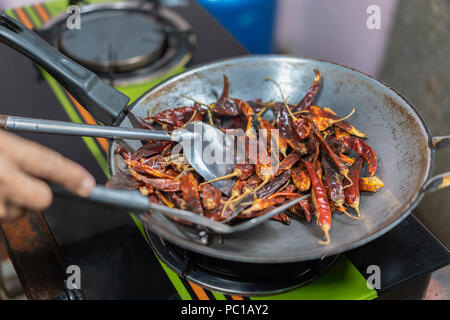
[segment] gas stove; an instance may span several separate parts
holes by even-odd
[[[117,2],[88,4],[80,7],[80,23],[79,28],[68,29],[67,24],[68,14],[63,12],[52,18],[39,29],[39,34],[55,47],[70,58],[96,73],[106,81],[113,85],[122,86],[138,85],[154,81],[184,66],[190,61],[195,43],[195,37],[189,24],[184,18],[169,8],[161,6],[158,1],[141,1],[137,2]]]
[[[253,297],[277,294],[292,290],[307,284],[327,271],[337,261],[338,255],[310,261],[294,263],[270,264],[246,263],[219,259],[203,255],[184,249],[169,242],[151,232],[146,227],[146,233],[151,247],[161,260],[182,278],[192,282],[206,289],[230,295],[249,296]]]

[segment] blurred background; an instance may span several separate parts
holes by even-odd
[[[277,0],[196,0],[213,15],[252,53],[281,53],[328,60],[349,66],[372,75],[387,83],[404,95],[416,106],[430,127],[433,136],[446,135],[450,133],[450,27],[450,1],[442,0]],[[450,196],[448,188],[426,196],[415,211],[417,216],[446,246],[450,248]],[[450,149],[438,151],[433,175],[450,170]],[[43,0],[0,0],[0,10],[12,7],[16,7]],[[373,29],[369,28],[374,14],[373,7],[379,11],[377,28]],[[160,0],[169,4],[182,4],[189,0]]]

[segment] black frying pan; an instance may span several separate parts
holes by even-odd
[[[147,228],[180,246],[199,253],[224,259],[245,262],[268,263],[296,262],[314,259],[346,251],[364,244],[380,236],[395,226],[407,216],[419,202],[425,193],[450,185],[450,172],[431,178],[431,171],[435,149],[450,145],[450,136],[432,138],[426,124],[415,108],[402,96],[384,84],[364,74],[346,67],[322,61],[281,56],[248,56],[208,64],[188,70],[163,82],[140,97],[129,107],[138,115],[155,114],[164,110],[189,103],[182,95],[187,95],[208,103],[215,101],[222,87],[222,77],[224,73],[229,77],[231,86],[230,95],[245,100],[260,98],[265,101],[280,100],[279,92],[273,84],[264,80],[268,76],[278,81],[291,102],[300,101],[314,79],[314,69],[320,70],[324,81],[314,104],[331,107],[340,115],[348,114],[354,107],[357,111],[350,122],[367,135],[367,141],[378,155],[379,167],[377,174],[385,183],[385,187],[374,194],[363,194],[360,209],[364,219],[360,221],[351,220],[342,215],[334,215],[331,233],[331,244],[326,246],[317,243],[323,234],[314,224],[308,224],[295,220],[288,227],[272,220],[245,232],[227,235],[221,245],[215,240],[208,246],[202,245],[192,231],[173,222],[158,212],[143,216]],[[17,21],[0,13],[0,41],[23,53],[38,63],[56,78],[72,95],[100,121],[106,124],[127,127],[133,126],[122,111],[128,101],[127,97],[107,85],[92,73],[62,55]],[[112,152],[117,145],[117,140],[110,143],[109,162],[110,171],[113,175],[122,164],[122,160]],[[121,141],[131,149],[139,148],[140,143],[133,141]]]

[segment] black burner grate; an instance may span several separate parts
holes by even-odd
[[[151,16],[140,11],[116,10],[105,10],[87,13],[83,15],[83,28],[63,31],[59,39],[59,47],[62,52],[74,60],[91,69],[97,71],[106,72],[111,66],[116,71],[127,71],[134,70],[153,62],[161,56],[167,47],[167,41],[164,26]]]
[[[185,20],[171,9],[157,5],[152,2],[115,2],[85,5],[81,7],[81,29],[68,30],[66,24],[67,15],[62,14],[47,22],[39,31],[42,37],[69,57],[88,68],[113,85],[128,86],[146,83],[160,78],[184,66],[190,61],[195,41],[195,36],[192,32],[191,27]]]
[[[337,256],[328,257],[323,259],[296,263],[268,264],[244,263],[225,260],[210,257],[186,250],[166,241],[147,230],[147,234],[152,248],[163,261],[175,272],[180,276],[205,288],[227,294],[247,296],[256,296],[276,294],[290,290],[306,284],[315,279],[332,266],[336,260]]]

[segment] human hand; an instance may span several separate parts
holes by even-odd
[[[38,144],[15,135],[0,130],[0,219],[12,219],[20,217],[27,210],[44,210],[52,203],[52,193],[48,185],[44,180],[59,185],[75,194],[84,197],[89,196],[95,185],[95,179],[84,168],[56,152]]]

